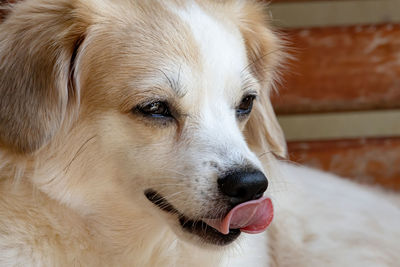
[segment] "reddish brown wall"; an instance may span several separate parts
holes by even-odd
[[[280,96],[274,98],[275,107],[278,113],[324,112],[328,111],[361,110],[400,108],[400,24],[385,24],[387,25],[319,28],[300,30],[288,30],[287,34],[292,46],[292,53],[297,60],[291,62],[290,71],[285,73],[283,85],[280,89]]]

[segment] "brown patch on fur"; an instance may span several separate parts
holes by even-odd
[[[85,28],[83,24],[74,14],[74,1],[63,1],[55,4],[50,1],[31,1],[14,9],[6,21],[0,25],[0,39],[4,40],[0,46],[0,97],[0,145],[18,153],[34,152],[50,141],[57,132],[66,116],[71,102],[75,102],[71,96],[69,65],[75,49],[74,45],[83,33]],[[28,17],[24,14],[35,13],[40,15]]]

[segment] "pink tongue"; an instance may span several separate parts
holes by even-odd
[[[239,205],[232,209],[222,220],[212,219],[202,219],[203,221],[223,234],[228,234],[230,229],[239,229],[243,232],[251,234],[255,234],[263,232],[267,228],[271,222],[273,217],[273,207],[271,199],[264,197],[257,200],[246,202]]]

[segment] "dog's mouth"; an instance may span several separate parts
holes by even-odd
[[[207,218],[194,220],[186,216],[180,212],[161,195],[157,192],[149,188],[145,193],[146,198],[163,211],[176,215],[183,230],[190,233],[198,236],[205,242],[221,246],[230,244],[243,232],[253,234],[262,232],[268,227],[272,220],[273,216],[273,208],[271,200],[265,197],[260,199],[243,203],[233,208],[225,217],[218,219],[209,219]]]
[[[157,206],[157,207],[166,212],[177,215],[180,224],[183,230],[196,235],[206,242],[211,244],[223,246],[223,245],[227,245],[235,240],[241,233],[240,229],[230,229],[228,234],[223,234],[218,231],[201,220],[193,220],[189,218],[180,212],[170,204],[167,200],[154,190],[148,190],[144,193],[147,199]]]

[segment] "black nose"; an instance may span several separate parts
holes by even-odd
[[[266,190],[268,186],[268,180],[262,172],[258,171],[234,171],[223,177],[218,179],[218,184],[220,189],[226,196],[230,197],[230,201],[232,205],[237,205],[244,202],[257,199],[261,197]]]

